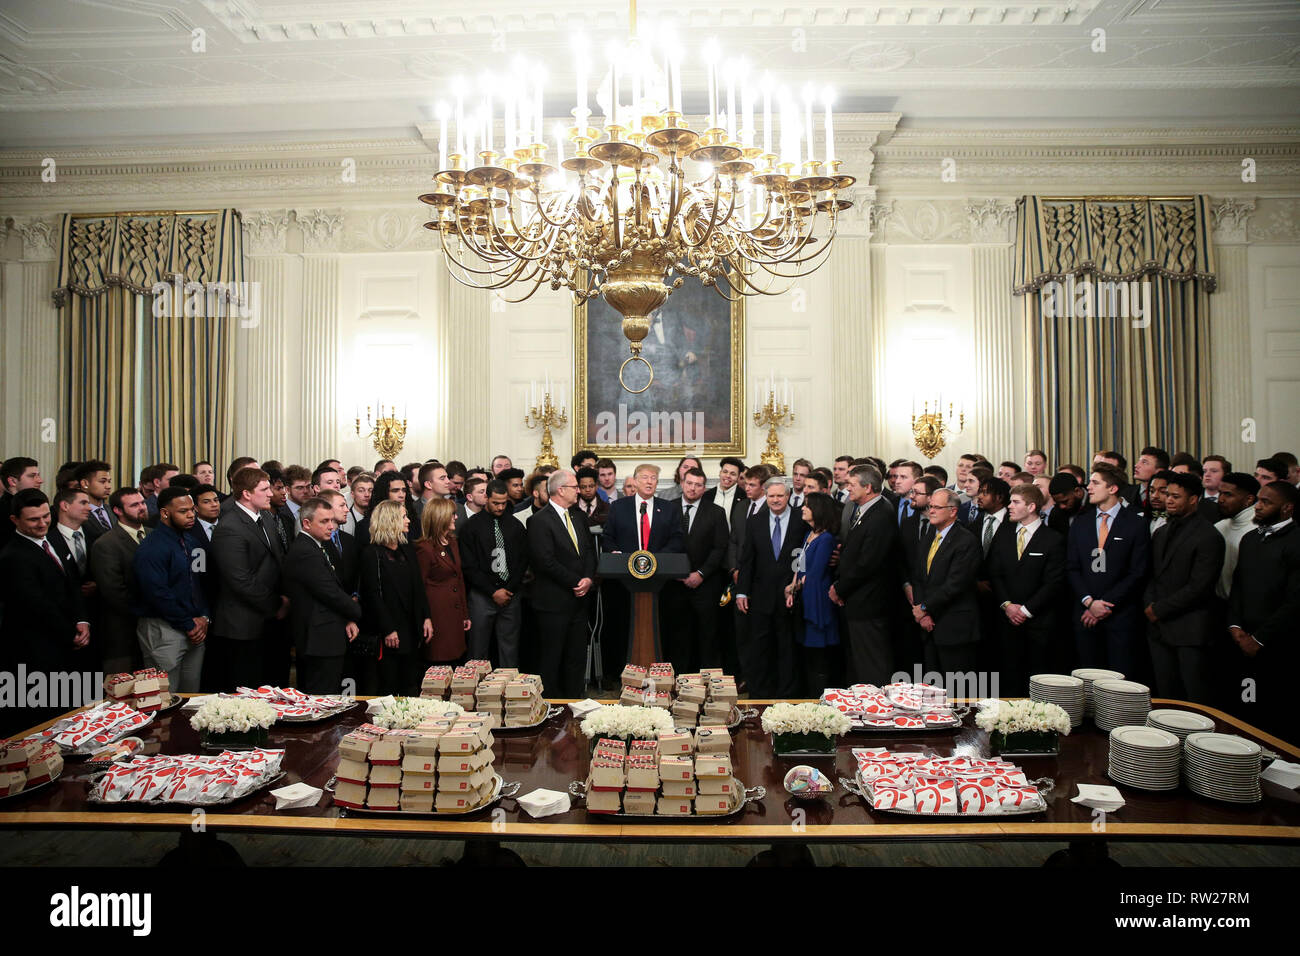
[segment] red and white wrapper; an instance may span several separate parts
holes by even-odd
[[[1018,769],[1011,771],[995,771],[989,774],[998,782],[999,786],[1008,787],[1020,787],[1028,785],[1028,781],[1026,776],[1023,771]]]
[[[893,761],[877,760],[879,761],[868,761],[861,763],[859,768],[860,776],[866,780],[872,780],[884,776],[896,776],[902,769],[899,764]]]
[[[1045,805],[1041,796],[1033,786],[1016,786],[1014,787],[999,787],[998,792],[998,802],[1002,808],[1039,809]]]
[[[894,726],[904,729],[918,729],[927,726],[924,717],[904,715],[899,714],[893,717],[892,721]]]
[[[870,783],[873,788],[877,787],[913,790],[916,784],[916,778],[909,772],[904,771],[892,775],[875,777]]]
[[[943,780],[929,785],[919,785],[913,790],[917,812],[933,813],[942,812],[955,812],[958,808],[957,789],[955,780]]]
[[[927,726],[945,727],[954,726],[959,722],[954,714],[950,712],[936,711],[929,711],[924,714],[924,719]]]
[[[888,809],[911,810],[916,809],[914,794],[911,790],[889,787],[876,787],[871,789],[872,808],[877,809]]]
[[[979,779],[966,779],[958,782],[958,791],[961,813],[983,813],[995,811],[999,808],[998,788],[996,782],[987,776]]]

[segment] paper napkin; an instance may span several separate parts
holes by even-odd
[[[366,711],[367,714],[376,714],[385,708],[395,703],[395,698],[392,694],[387,696],[374,698],[367,702]]]
[[[1260,780],[1270,782],[1287,789],[1300,789],[1300,764],[1286,762],[1281,760],[1275,760],[1260,775]]]
[[[1078,804],[1107,812],[1113,812],[1125,806],[1125,801],[1118,789],[1111,786],[1093,785],[1080,783],[1078,785],[1079,794],[1071,800]]]
[[[600,702],[588,698],[583,700],[573,702],[568,705],[573,716],[579,718],[583,717],[592,712],[599,709],[603,706]]]
[[[270,791],[276,799],[276,810],[315,806],[323,794],[323,790],[309,786],[302,782]]]
[[[570,796],[566,793],[544,789],[538,789],[517,798],[517,803],[528,812],[530,816],[537,818],[567,812],[571,807]]]

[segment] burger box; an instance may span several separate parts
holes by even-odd
[[[696,756],[695,763],[695,773],[698,778],[730,778],[732,774],[732,767],[730,754],[701,754]]]
[[[377,787],[371,786],[366,799],[366,807],[376,809],[384,809],[395,810],[400,808],[400,790],[395,787]]]
[[[628,742],[620,738],[613,738],[603,737],[597,739],[596,749],[626,755],[628,750]]]
[[[656,795],[654,791],[638,791],[628,790],[623,795],[623,812],[627,814],[654,814],[656,806]]]
[[[170,683],[169,674],[164,671],[159,671],[157,674],[159,685],[159,691],[165,694],[170,691]]]
[[[151,712],[155,712],[161,709],[163,699],[161,694],[157,693],[143,696],[136,696],[132,699],[132,703],[136,710],[147,713]]]
[[[431,757],[437,754],[438,744],[443,732],[417,728],[416,735],[406,739],[403,745],[404,758],[415,757]]]
[[[340,805],[360,808],[367,805],[367,785],[363,783],[357,783],[337,780],[334,795],[334,802]]]
[[[506,728],[514,728],[531,726],[537,722],[537,717],[533,714],[507,714],[503,719],[503,726]]]
[[[483,746],[490,746],[493,741],[490,724],[491,716],[474,716],[476,717],[458,719],[453,732],[469,731],[475,734]]]
[[[680,720],[692,725],[698,720],[699,714],[699,705],[692,703],[679,700],[672,705],[671,712],[675,721]]]
[[[702,754],[717,753],[729,753],[731,746],[731,735],[725,728],[711,727],[700,727],[695,734],[695,748],[697,752]]]
[[[592,813],[617,813],[621,810],[623,793],[620,789],[604,790],[594,789],[589,779],[585,799],[587,810]]]
[[[727,724],[726,718],[722,717],[706,715],[701,715],[698,722],[698,727],[709,727],[726,728]]]
[[[469,668],[471,667],[475,669],[479,676],[485,676],[493,670],[490,661],[481,659],[466,661],[465,667]]]
[[[408,753],[403,757],[401,768],[404,773],[425,774],[432,774],[436,772],[438,757],[433,754],[414,754]]]
[[[734,684],[728,685],[713,685],[710,689],[710,699],[716,701],[722,701],[734,705],[737,701],[739,697],[738,690]]]
[[[438,775],[431,772],[425,773],[403,772],[400,788],[403,792],[426,792],[433,793],[437,788]]]
[[[503,695],[507,701],[518,700],[530,700],[538,695],[537,685],[527,681],[517,679],[505,684]]]
[[[654,692],[653,697],[648,694],[646,696],[646,701],[647,705],[667,710],[671,708],[672,704],[672,696],[668,690]]]
[[[474,693],[464,694],[453,693],[450,697],[450,701],[465,709],[473,709],[476,705],[476,699]]]
[[[440,755],[454,753],[469,753],[482,749],[482,740],[478,732],[473,729],[455,727],[438,739],[438,751]]]
[[[108,676],[105,680],[105,691],[108,696],[117,700],[133,696],[133,691],[135,680],[134,675],[127,673],[121,673]]]
[[[480,706],[490,701],[499,703],[504,696],[507,685],[505,681],[484,681],[479,684],[476,690],[476,696]]]
[[[628,686],[623,686],[618,701],[619,704],[631,706],[637,706],[644,705],[646,700],[645,692],[639,688]]]
[[[19,793],[25,788],[27,779],[25,771],[21,770],[0,772],[0,796],[9,796]]]
[[[459,667],[453,674],[449,687],[452,694],[473,694],[479,682],[479,677],[476,672]]]
[[[633,756],[648,755],[657,758],[659,751],[659,743],[655,740],[643,740],[637,739],[630,742],[628,753],[629,757]]]
[[[151,694],[156,694],[160,689],[159,678],[155,675],[149,675],[143,677],[137,676],[134,682],[132,691],[134,696],[139,696]]]
[[[738,792],[738,784],[734,777],[721,778],[709,777],[698,777],[697,782],[698,792],[703,795],[729,794]]]
[[[693,801],[688,798],[662,796],[657,801],[657,813],[661,815],[671,815],[678,816],[691,814]]]
[[[402,773],[402,766],[395,764],[386,764],[382,765],[372,765],[368,782],[373,789],[379,787],[396,787],[400,785]]]
[[[595,789],[622,789],[625,785],[625,779],[624,760],[616,758],[593,758],[590,765],[589,774],[590,786]]]
[[[433,811],[435,794],[430,791],[404,791],[400,791],[400,810],[409,812],[429,813]]]
[[[0,759],[0,771],[20,771],[26,768],[30,760],[38,755],[42,748],[42,742],[37,739],[22,739],[8,742],[3,755]]]
[[[692,780],[663,780],[661,787],[663,795],[667,797],[684,798],[695,798],[698,788],[693,778]]]
[[[710,667],[708,668],[701,668],[699,673],[703,676],[716,676],[721,677],[725,675],[722,667]]]
[[[43,749],[40,755],[32,760],[26,771],[27,781],[27,786],[31,787],[44,783],[60,774],[64,764],[62,756],[57,745],[52,743],[47,748]]]
[[[454,726],[455,720],[455,716],[450,717],[430,717],[420,722],[416,729],[422,734],[431,734],[440,735],[450,730]]]
[[[486,749],[464,754],[445,754],[438,757],[437,768],[438,773],[469,774],[491,763],[493,755],[491,751]]]
[[[626,786],[628,790],[657,790],[659,786],[659,778],[657,760],[653,755],[634,755],[628,757],[626,772]]]
[[[372,742],[369,751],[368,758],[371,763],[377,765],[400,765],[403,747],[404,739],[391,733]],[[342,753],[342,745],[339,752]]]
[[[497,667],[492,672],[493,675],[510,677],[519,675],[518,668],[512,667]],[[527,675],[531,677],[536,675]]]
[[[674,689],[675,681],[671,675],[653,675],[649,678],[653,683],[655,690],[661,692],[670,692]]]
[[[530,717],[536,710],[536,705],[539,699],[535,698],[528,700],[521,700],[517,702],[506,702],[501,709],[503,714],[508,717]]]
[[[648,669],[651,677],[667,674],[666,675],[671,677],[675,676],[674,668],[671,662],[652,662]]]
[[[439,791],[435,797],[434,804],[437,811],[465,811],[473,809],[483,804],[483,796],[478,791],[460,792],[447,792]]]
[[[734,798],[732,794],[701,794],[695,799],[695,813],[707,815],[728,813],[732,808]]]
[[[621,684],[626,687],[630,687],[641,688],[647,676],[647,668],[637,665],[627,664],[621,674]]]
[[[679,780],[691,780],[694,775],[694,761],[688,756],[662,755],[659,759],[659,771],[662,781]]]
[[[698,705],[703,704],[707,698],[707,689],[701,684],[689,684],[677,687],[677,696],[679,702],[686,702]]]
[[[366,760],[356,760],[348,758],[342,758],[335,773],[338,781],[343,781],[362,784],[368,782],[370,766]]]
[[[460,774],[444,773],[438,775],[437,788],[439,792],[457,792],[462,793],[478,790],[493,779],[493,772],[491,767],[485,766],[467,774]]]
[[[733,706],[730,702],[717,700],[713,700],[705,703],[701,712],[707,716],[725,718],[729,717]]]

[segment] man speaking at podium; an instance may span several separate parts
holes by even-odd
[[[660,468],[651,464],[641,464],[635,469],[633,479],[637,494],[613,500],[602,533],[602,549],[606,552],[629,553],[640,550],[655,552],[683,552],[684,546],[680,505],[655,496]]]

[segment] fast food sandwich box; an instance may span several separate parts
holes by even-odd
[[[709,727],[701,727],[695,731],[695,750],[700,754],[729,753],[731,746],[731,735],[725,728]]]
[[[698,788],[694,778],[690,780],[663,780],[661,786],[662,794],[667,797],[686,798],[694,798],[698,792]]]
[[[31,760],[41,752],[44,742],[38,738],[26,738],[7,741],[4,745],[3,755],[0,755],[0,771],[24,771]]]
[[[163,694],[156,692],[142,696],[134,696],[131,701],[136,710],[146,713],[156,712],[161,709],[163,701]]]
[[[341,782],[345,781],[353,783],[363,784],[367,782],[369,777],[370,765],[366,760],[356,760],[348,758],[341,758],[336,773],[337,780]]]
[[[464,812],[481,806],[484,801],[483,796],[478,791],[460,792],[447,792],[439,791],[436,795],[434,802],[436,810],[441,812],[456,811]]]
[[[627,758],[626,771],[626,789],[631,790],[657,790],[659,786],[659,779],[657,759],[652,755],[632,755]]]
[[[631,664],[627,664],[621,674],[621,684],[625,687],[642,688],[643,684],[647,677],[647,669],[642,666]]]
[[[700,704],[679,699],[672,704],[671,711],[674,719],[682,719],[692,723],[698,719],[700,711]]]
[[[415,757],[426,757],[431,758],[438,753],[438,742],[445,731],[439,731],[417,728],[415,735],[405,739],[403,746],[403,753],[404,759]]]
[[[371,768],[369,779],[369,783],[372,789],[383,787],[399,787],[403,770],[399,764],[374,764]]]
[[[468,774],[455,774],[447,773],[438,775],[437,788],[439,792],[466,792],[480,790],[493,780],[494,772],[490,766],[485,766]]]
[[[168,672],[164,671],[157,671],[157,678],[159,682],[159,690],[165,697],[170,691],[170,680]]]
[[[735,793],[738,789],[738,783],[734,777],[719,778],[711,777],[697,777],[697,792],[702,795],[714,795]]]
[[[412,791],[433,793],[437,788],[438,775],[434,773],[424,773],[404,772],[401,779],[400,789],[404,792]]]
[[[630,742],[628,753],[628,757],[649,755],[657,759],[659,751],[659,745],[657,740],[645,740],[637,739]]]
[[[698,720],[698,727],[713,727],[725,729],[727,724],[726,717],[712,716],[703,713]]]
[[[435,795],[433,791],[408,791],[404,790],[400,792],[399,803],[401,810],[407,812],[429,813],[433,811]]]
[[[518,668],[514,667],[497,667],[491,672],[492,676],[503,677],[511,677],[519,674]]]
[[[475,718],[459,719],[453,729],[452,733],[467,732],[473,733],[479,741],[479,745],[483,747],[490,747],[494,741],[491,733],[490,718],[476,716]]]
[[[449,717],[431,717],[421,721],[416,729],[423,734],[432,734],[440,736],[450,730],[454,727],[455,719],[454,715]]]
[[[490,673],[493,669],[490,661],[481,659],[466,661],[465,667],[474,669],[480,677],[485,676]]]
[[[729,778],[732,774],[732,768],[731,759],[729,754],[700,754],[695,757],[695,773],[698,778]]]
[[[662,796],[657,800],[657,813],[661,815],[669,815],[678,816],[691,814],[693,807],[693,799]]]
[[[657,691],[652,694],[646,693],[645,700],[646,705],[667,710],[671,708],[672,704],[672,694],[668,691]]]
[[[334,802],[339,805],[357,808],[361,808],[367,805],[367,785],[363,783],[357,783],[339,780],[335,783]]]
[[[481,749],[483,744],[481,736],[476,730],[455,727],[438,739],[438,754],[470,753]]]
[[[695,813],[705,815],[727,813],[733,808],[734,794],[706,794],[702,793],[695,799]]]
[[[650,815],[655,813],[657,797],[655,791],[639,791],[629,790],[623,793],[623,813],[628,814],[641,814]]]
[[[677,693],[678,701],[701,705],[705,703],[707,699],[707,690],[703,684],[691,684],[677,687]]]
[[[368,759],[373,765],[400,765],[404,740],[394,734],[388,734],[373,741],[370,745]]]
[[[715,676],[720,677],[724,676],[724,670],[720,667],[709,667],[707,668],[701,668],[699,673],[704,676]]]
[[[482,749],[475,752],[464,754],[453,753],[440,755],[437,761],[437,768],[438,773],[467,774],[489,765],[492,761],[493,755],[492,750]]]
[[[110,675],[105,678],[105,691],[108,696],[116,700],[121,700],[133,696],[133,691],[135,679],[132,673],[119,673]]]
[[[338,751],[341,758],[345,759],[367,761],[372,744],[379,738],[367,733],[353,731],[342,738],[339,744]]]
[[[618,703],[622,705],[633,706],[638,706],[645,705],[647,700],[647,693],[640,688],[624,685],[621,691]]]
[[[480,707],[492,702],[499,705],[505,694],[507,683],[503,680],[498,681],[484,681],[477,686],[476,697]]]
[[[738,689],[734,681],[718,681],[710,684],[710,699],[718,701],[724,701],[734,705],[739,697]]]
[[[616,738],[602,737],[597,739],[596,749],[598,750],[626,755],[628,751],[628,742],[620,738]]]
[[[659,759],[659,771],[662,781],[679,780],[691,780],[694,776],[694,761],[688,756],[661,755]]]
[[[690,755],[694,750],[694,741],[691,733],[674,731],[661,734],[658,740],[657,750],[660,755]]]
[[[0,771],[0,797],[13,795],[19,793],[25,788],[27,777],[25,771],[21,770],[14,771]]]
[[[516,678],[505,685],[503,695],[507,701],[529,700],[540,695],[537,684]]]
[[[381,787],[371,786],[366,799],[366,807],[374,809],[396,810],[400,808],[400,790],[395,787]]]
[[[589,772],[590,787],[594,789],[622,789],[625,785],[624,760],[616,758],[595,757],[591,762]]]
[[[160,689],[160,683],[156,671],[146,670],[135,672],[135,679],[131,693],[136,697],[158,693]]]
[[[52,741],[43,746],[39,754],[30,761],[26,771],[28,787],[33,787],[56,777],[62,772],[64,765],[62,754],[57,744]]]
[[[476,705],[476,698],[473,693],[463,694],[458,694],[454,693],[450,695],[449,700],[466,710],[473,709]]]
[[[617,789],[609,790],[593,789],[589,780],[585,799],[588,812],[595,813],[604,813],[613,814],[621,811],[623,791]]]
[[[436,772],[438,759],[436,754],[418,754],[406,753],[402,759],[401,766],[403,773],[426,774],[432,774]]]
[[[458,672],[452,679],[450,683],[450,691],[453,698],[458,695],[465,696],[463,695],[473,696],[477,687],[478,681],[477,676],[471,673],[467,674]]]
[[[733,705],[730,702],[718,700],[707,701],[703,706],[702,711],[703,716],[722,718],[724,720],[730,716]]]

